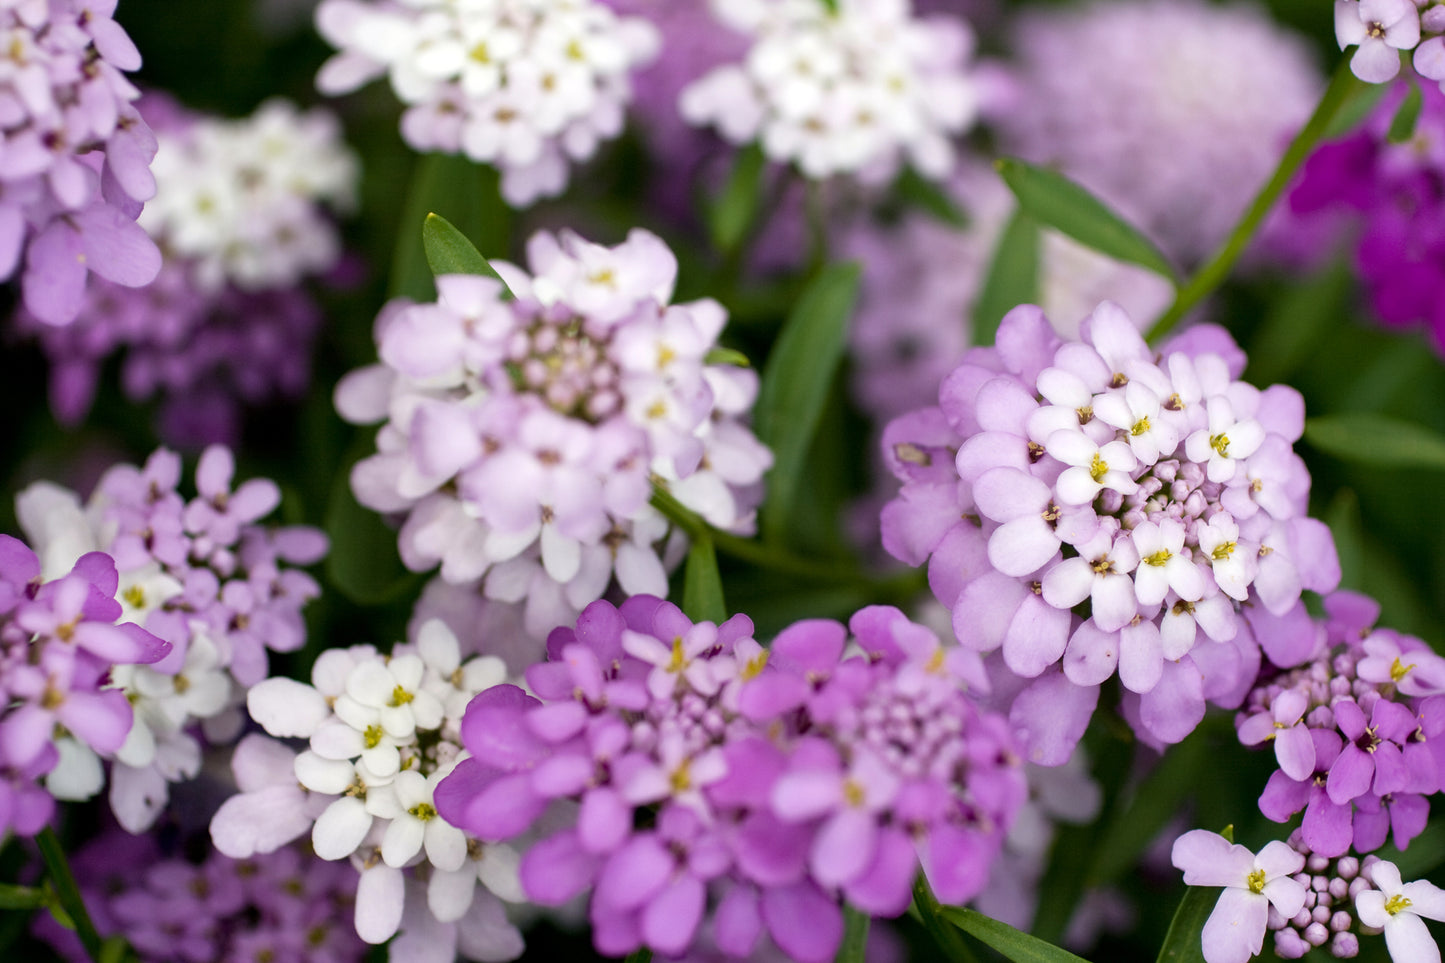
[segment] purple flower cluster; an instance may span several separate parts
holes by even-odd
[[[131,287],[147,284],[158,273],[161,259],[158,248],[135,222],[142,206],[156,191],[149,165],[156,152],[155,137],[132,103],[140,94],[121,72],[139,68],[141,56],[123,29],[112,18],[116,0],[16,0],[0,10],[0,34],[5,52],[0,64],[0,141],[4,147],[3,199],[0,203],[0,279],[14,276],[24,252],[23,304],[45,324],[67,325],[81,309],[88,273]]]
[[[1334,21],[1336,37],[1341,51],[1352,45],[1357,47],[1350,64],[1352,72],[1360,79],[1372,83],[1389,83],[1399,74],[1401,51],[1414,51],[1412,61],[1416,72],[1423,77],[1440,82],[1445,90],[1445,9],[1433,4],[1417,4],[1409,0],[1334,0]]]
[[[667,522],[648,502],[654,480],[718,528],[747,529],[771,456],[743,422],[759,387],[753,370],[708,361],[727,315],[716,301],[669,304],[678,264],[659,238],[639,229],[617,247],[597,246],[569,233],[535,235],[527,247],[533,275],[505,262],[493,262],[502,279],[463,275],[440,276],[438,304],[390,303],[376,322],[381,364],[351,373],[337,386],[337,405],[344,418],[357,423],[387,421],[377,436],[378,453],[357,464],[351,482],[359,502],[380,512],[405,514],[399,549],[407,567],[421,572],[440,564],[442,578],[455,584],[484,580],[487,597],[526,604],[526,628],[539,639],[603,594],[614,576],[627,593],[665,594]]]
[[[123,692],[108,685],[110,672],[119,664],[154,663],[168,656],[170,644],[124,618],[122,607],[115,597],[120,584],[115,561],[101,551],[81,556],[64,576],[43,580],[40,560],[22,541],[0,534],[0,703],[6,707],[0,718],[0,833],[33,836],[51,819],[55,796],[70,797],[76,784],[86,782],[85,757],[118,752],[132,726],[132,709]]]
[[[1376,316],[1391,327],[1426,327],[1438,351],[1445,352],[1445,228],[1445,110],[1445,94],[1431,85],[1421,85],[1423,103],[1412,138],[1403,144],[1390,143],[1386,133],[1407,87],[1404,83],[1386,99],[1361,131],[1321,147],[1311,156],[1289,198],[1290,211],[1299,217],[1291,230],[1301,235],[1320,234],[1315,218],[1354,213],[1362,221],[1354,260]]]
[[[249,479],[233,489],[234,460],[227,448],[207,448],[196,467],[196,496],[187,500],[180,495],[181,459],[161,448],[141,467],[119,464],[105,473],[86,507],[75,494],[49,483],[36,483],[19,496],[16,513],[39,547],[46,571],[64,569],[80,552],[101,548],[115,557],[124,614],[169,644],[169,654],[152,666],[115,670],[116,696],[134,707],[136,722],[123,744],[115,747],[109,800],[122,826],[135,833],[149,828],[167,801],[169,783],[195,777],[202,763],[196,723],[204,722],[209,740],[233,740],[239,720],[235,710],[245,690],[267,675],[267,649],[284,653],[300,648],[306,639],[301,608],[320,591],[307,573],[287,566],[312,564],[324,556],[328,542],[318,530],[302,527],[268,528],[257,523],[279,504],[279,488],[268,479]]]
[[[1379,861],[1377,857],[1367,857],[1363,864],[1356,856],[1342,856],[1336,859],[1312,852],[1303,839],[1299,829],[1289,837],[1288,844],[1306,857],[1303,869],[1292,877],[1305,888],[1304,904],[1297,913],[1288,917],[1273,907],[1268,916],[1267,928],[1274,933],[1275,954],[1284,959],[1299,959],[1314,948],[1329,944],[1330,953],[1337,958],[1354,958],[1359,952],[1359,938],[1353,931],[1356,917],[1350,912],[1354,900],[1363,892],[1372,888],[1368,869]]]
[[[1303,403],[1297,392],[1281,385],[1262,391],[1236,379],[1244,358],[1227,334],[1213,327],[1196,327],[1155,354],[1120,308],[1105,301],[1083,322],[1080,342],[1061,342],[1038,307],[1020,306],[1003,319],[994,347],[972,349],[939,390],[939,405],[895,419],[884,433],[884,455],[904,487],[882,514],[884,546],[897,558],[915,565],[928,561],[933,593],[953,611],[953,630],[965,647],[994,655],[996,699],[1012,700],[1010,714],[1034,762],[1057,765],[1067,758],[1091,715],[1100,685],[1117,673],[1127,691],[1124,710],[1142,736],[1168,744],[1184,738],[1203,716],[1206,700],[1236,706],[1256,677],[1260,649],[1241,609],[1282,615],[1296,607],[1302,589],[1329,591],[1340,577],[1328,528],[1304,516],[1310,476],[1290,445],[1303,431]]]
[[[149,963],[201,963],[205,961],[287,961],[291,963],[361,963],[367,948],[345,922],[351,915],[356,873],[349,865],[313,860],[294,846],[244,860],[233,860],[211,850],[200,864],[174,857],[164,859],[153,836],[132,837],[113,831],[84,846],[71,858],[87,908],[101,936],[121,935]],[[67,959],[79,963],[90,959],[72,930],[63,929],[47,914],[37,918],[36,933]]]
[[[471,702],[462,724],[462,741],[471,754],[436,790],[437,808],[446,819],[484,840],[509,839],[528,830],[555,800],[576,800],[575,822],[531,847],[521,862],[521,884],[534,902],[557,906],[588,890],[595,945],[602,953],[621,956],[644,945],[669,956],[681,955],[707,930],[717,948],[731,957],[751,954],[765,932],[791,959],[831,960],[842,938],[841,900],[870,915],[895,916],[906,910],[920,865],[943,903],[962,903],[980,892],[1027,789],[1005,720],[977,709],[966,690],[983,683],[977,658],[962,649],[943,649],[933,633],[886,606],[858,611],[848,626],[823,619],[795,623],[766,650],[753,639],[750,619],[691,623],[674,604],[637,595],[618,608],[600,600],[548,639],[549,661],[527,670],[532,696],[514,686],[495,686]],[[860,653],[847,655],[850,632]]]
[[[1303,809],[1302,839],[1312,852],[1332,858],[1351,850],[1361,854],[1381,848],[1392,833],[1396,847],[1404,848],[1427,824],[1430,796],[1440,790],[1445,752],[1445,661],[1420,640],[1388,629],[1371,628],[1380,609],[1370,598],[1340,591],[1325,599],[1327,618],[1315,622],[1301,609],[1259,633],[1274,640],[1271,662],[1299,667],[1281,672],[1254,688],[1237,718],[1239,739],[1248,746],[1272,741],[1279,763],[1260,799],[1260,810],[1270,819],[1285,823]]]

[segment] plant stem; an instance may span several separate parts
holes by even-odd
[[[947,958],[955,963],[977,963],[975,956],[964,941],[961,932],[939,914],[940,906],[929,885],[926,876],[920,871],[916,876],[913,889],[913,905],[926,929],[944,952]]]
[[[47,874],[54,888],[57,899],[74,924],[76,932],[88,956],[97,963],[101,960],[102,942],[88,913],[60,842],[51,828],[46,826],[36,838]]]
[[[1148,331],[1147,340],[1154,343],[1167,334],[1201,301],[1222,284],[1272,208],[1306,158],[1322,137],[1336,114],[1360,83],[1350,71],[1348,59],[1342,58],[1313,114],[1288,146],[1271,178],[1256,196],[1228,238],[1209,260],[1179,290],[1173,303]]]
[[[866,963],[867,940],[871,919],[869,915],[848,905],[844,907],[845,930],[842,944],[835,957],[835,963]]]

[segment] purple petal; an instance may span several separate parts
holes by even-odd
[[[680,956],[692,942],[703,913],[706,893],[702,882],[694,876],[684,874],[656,895],[643,910],[641,916],[642,933],[647,943],[657,951],[668,956]]]
[[[1368,792],[1374,776],[1374,763],[1369,755],[1351,741],[1345,745],[1340,755],[1329,769],[1326,787],[1330,799],[1338,805],[1343,805]],[[1348,703],[1340,703],[1336,708],[1336,717],[1338,723],[1340,707]]]
[[[809,880],[769,890],[762,897],[762,914],[773,940],[784,953],[801,963],[824,963],[832,959],[842,941],[843,931],[842,913],[835,901],[827,896]]]
[[[599,860],[584,850],[579,843],[575,832],[567,831],[558,834],[531,847],[521,861],[520,876],[523,888],[529,899],[540,904],[553,906],[564,904],[591,885]]]

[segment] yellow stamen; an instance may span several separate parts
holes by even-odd
[[[144,590],[141,585],[135,584],[124,590],[123,595],[124,600],[135,609],[144,608],[146,603],[146,598]]]
[[[1261,894],[1265,886],[1266,878],[1265,870],[1259,869],[1255,869],[1248,874],[1247,880],[1249,890],[1255,894]]]
[[[1398,683],[1404,679],[1416,666],[1412,663],[1407,665],[1403,664],[1398,656],[1394,660],[1390,671],[1391,677],[1393,682]]]
[[[398,683],[394,688],[391,698],[390,705],[396,707],[405,705],[413,701],[415,696]]]
[[[1397,915],[1401,911],[1412,905],[1412,901],[1401,894],[1396,894],[1387,900],[1384,907],[1391,916]]]
[[[1141,418],[1131,427],[1130,432],[1132,436],[1139,436],[1147,432],[1151,429],[1151,425],[1147,416]]]
[[[1212,559],[1220,561],[1229,559],[1236,547],[1236,542],[1230,541],[1221,544],[1214,549],[1211,553]]]
[[[850,806],[857,807],[861,807],[865,801],[866,797],[863,787],[857,782],[851,778],[844,781],[843,792],[845,800]]]
[[[758,676],[763,670],[767,663],[769,654],[765,649],[757,655],[746,662],[739,673],[742,681],[748,681]]]
[[[1109,466],[1102,458],[1100,454],[1096,452],[1092,457],[1089,467],[1089,473],[1094,482],[1101,482],[1109,470]]]
[[[685,668],[687,660],[684,652],[682,636],[676,636],[672,644],[671,657],[666,671],[674,673],[680,672]]]
[[[1162,549],[1144,558],[1143,561],[1147,564],[1157,567],[1162,567],[1166,565],[1172,557],[1172,553],[1166,549]]]
[[[375,748],[381,743],[383,736],[383,731],[379,725],[369,725],[364,732],[364,744],[367,749],[371,749]]]
[[[1229,439],[1227,435],[1223,433],[1210,436],[1209,441],[1211,447],[1218,453],[1220,457],[1228,457]]]

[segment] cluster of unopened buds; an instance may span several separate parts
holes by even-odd
[[[549,660],[526,671],[531,695],[514,685],[492,688],[473,701],[462,724],[462,740],[471,754],[436,790],[440,815],[482,840],[507,840],[527,831],[554,800],[576,800],[576,821],[532,846],[521,860],[521,883],[529,900],[558,906],[591,889],[589,914],[598,951],[619,957],[645,946],[670,957],[684,953],[707,930],[725,955],[746,958],[766,935],[791,959],[832,960],[843,937],[842,901],[870,915],[895,916],[906,910],[920,866],[943,903],[963,903],[980,892],[1028,788],[1004,719],[978,709],[968,691],[984,684],[978,659],[961,648],[943,649],[933,632],[883,605],[860,610],[847,625],[821,619],[795,623],[764,649],[754,639],[748,617],[692,623],[674,604],[639,595],[617,607],[600,600],[548,639]]]
[[[291,565],[310,565],[325,555],[328,543],[322,532],[306,527],[268,528],[257,523],[280,503],[279,488],[268,479],[251,479],[232,489],[234,462],[230,450],[217,446],[203,453],[196,470],[197,495],[189,500],[180,496],[181,460],[174,452],[159,448],[142,467],[119,464],[105,474],[87,504],[65,488],[43,482],[32,485],[17,499],[17,514],[38,548],[46,572],[65,571],[82,553],[101,549],[113,555],[119,572],[119,597],[125,616],[169,644],[167,657],[148,666],[118,666],[111,674],[114,696],[134,710],[135,723],[120,745],[111,746],[110,803],[121,825],[134,833],[148,829],[166,805],[170,783],[194,778],[202,767],[202,739],[220,744],[235,739],[241,720],[235,711],[246,688],[267,677],[268,651],[290,652],[305,644],[302,607],[320,592],[312,577]],[[87,798],[100,790],[105,781],[98,761],[91,757],[76,762],[85,779],[76,783],[71,798]]]
[[[114,559],[101,552],[87,552],[54,578],[45,578],[39,557],[16,538],[0,534],[0,702],[5,708],[0,717],[0,831],[26,836],[37,834],[52,818],[55,798],[76,798],[94,792],[101,772],[95,755],[118,752],[132,727],[132,709],[123,692],[108,685],[109,674],[123,666],[159,662],[171,653],[171,644],[136,625],[116,597],[120,583]]]
[[[631,93],[629,74],[653,58],[659,41],[653,26],[642,18],[621,17],[599,0],[500,0],[488,3],[458,3],[447,0],[323,0],[316,14],[319,31],[340,51],[322,67],[317,86],[330,95],[348,92],[382,75],[388,76],[394,92],[407,108],[401,120],[403,138],[416,150],[458,153],[501,169],[503,196],[516,207],[563,192],[568,179],[568,161],[587,161],[602,140],[618,136]]]
[[[1080,342],[1060,342],[1038,307],[1017,307],[1001,323],[996,347],[972,349],[942,385],[939,406],[902,416],[885,430],[884,455],[905,486],[883,512],[883,545],[898,558],[916,565],[928,560],[934,594],[953,610],[953,631],[966,648],[1001,653],[1003,671],[1029,681],[1013,703],[1014,724],[1027,733],[1030,759],[1055,765],[1067,758],[1093,711],[1099,686],[1115,674],[1128,692],[1123,709],[1137,730],[1155,742],[1177,743],[1204,715],[1206,699],[1235,706],[1256,678],[1261,643],[1249,620],[1256,610],[1279,616],[1295,609],[1302,589],[1330,590],[1340,577],[1329,530],[1304,514],[1310,475],[1290,447],[1303,430],[1303,400],[1287,386],[1259,390],[1236,379],[1244,358],[1224,331],[1200,326],[1154,353],[1122,310],[1105,301],[1083,322]]]
[[[398,644],[388,656],[367,645],[327,650],[314,663],[310,685],[279,676],[255,685],[246,696],[250,714],[275,740],[256,733],[240,742],[231,762],[240,793],[225,801],[212,820],[211,835],[217,850],[238,860],[274,851],[309,832],[314,855],[324,860],[350,860],[361,872],[356,891],[355,929],[365,942],[382,944],[403,930],[391,949],[394,959],[449,958],[485,941],[494,954],[472,958],[509,960],[521,952],[521,936],[507,919],[498,898],[519,901],[515,854],[506,846],[483,845],[439,814],[433,795],[440,781],[465,757],[459,728],[469,700],[505,679],[505,666],[494,656],[463,658],[456,638],[440,620],[422,624],[415,644]],[[278,739],[305,739],[308,746],[298,754]],[[441,956],[420,955],[422,945]]]
[[[759,384],[752,369],[709,361],[727,314],[715,300],[670,304],[677,262],[660,239],[640,229],[615,248],[591,244],[570,233],[535,235],[527,248],[533,274],[505,262],[492,262],[501,277],[441,275],[438,303],[391,302],[376,322],[381,363],[343,378],[335,396],[342,416],[356,423],[386,421],[377,438],[378,453],[357,464],[351,484],[360,503],[380,512],[406,515],[400,534],[400,557],[414,571],[440,566],[441,578],[455,584],[482,580],[487,597],[526,604],[526,628],[540,639],[604,593],[614,576],[625,593],[666,594],[668,521],[648,502],[655,482],[718,528],[747,529],[771,455],[744,424]]]
[[[967,71],[975,38],[960,17],[914,19],[909,4],[895,0],[841,0],[833,10],[815,0],[786,0],[764,4],[738,4],[714,0],[712,10],[726,26],[755,38],[742,63],[719,66],[683,90],[679,106],[685,119],[694,124],[715,126],[725,139],[738,145],[757,141],[770,159],[795,166],[809,179],[824,179],[834,175],[861,175],[875,181],[888,180],[905,162],[927,177],[942,180],[952,171],[954,156],[950,140],[973,124],[978,108],[978,87]]]

